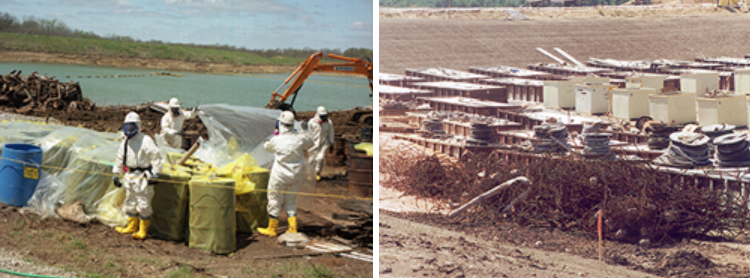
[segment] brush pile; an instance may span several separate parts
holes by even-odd
[[[96,104],[83,96],[81,88],[78,83],[62,83],[53,78],[43,76],[36,72],[26,76],[21,76],[21,71],[14,71],[6,75],[0,75],[0,106],[10,108],[14,112],[24,114],[34,110],[43,112],[48,109],[74,111],[92,111]]]
[[[485,200],[481,204],[474,207],[472,212],[451,220],[471,226],[484,225],[500,222],[515,222],[521,225],[550,226],[569,231],[580,231],[592,237],[597,237],[597,223],[599,211],[603,211],[603,231],[606,238],[628,242],[637,242],[645,240],[656,243],[676,237],[736,231],[745,227],[748,213],[747,204],[731,194],[722,193],[718,188],[712,191],[706,186],[701,187],[675,179],[670,179],[669,175],[643,165],[615,161],[589,160],[576,156],[562,158],[527,154],[531,159],[506,160],[500,151],[478,157],[468,152],[458,161],[427,154],[407,147],[381,154],[380,165],[382,176],[381,185],[399,190],[415,197],[436,201],[444,208],[462,204],[503,182],[519,176],[526,176],[532,183],[533,187],[527,198],[514,206],[512,212],[505,214],[501,213],[504,207],[528,188],[524,186],[513,187]]]

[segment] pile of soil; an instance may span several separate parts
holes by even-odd
[[[381,17],[379,25],[380,72],[403,74],[406,68],[441,67],[468,71],[469,67],[506,65],[524,68],[530,64],[555,62],[534,49],[538,47],[551,51],[558,46],[585,64],[589,57],[604,59],[635,60],[671,59],[680,60],[693,60],[698,57],[744,57],[748,51],[746,45],[750,44],[750,37],[744,29],[728,28],[716,28],[716,26],[743,26],[747,20],[746,14],[721,13],[701,16],[648,17],[630,18],[619,17],[603,19],[595,18],[565,18],[545,20],[529,20],[515,21],[493,20],[402,19]]]
[[[130,112],[136,111],[141,118],[143,131],[146,135],[153,136],[161,131],[161,119],[164,114],[149,109],[147,103],[142,105],[130,106],[121,105],[113,106],[96,107],[91,111],[69,111],[61,110],[31,111],[25,115],[40,117],[46,120],[54,119],[60,122],[60,124],[70,126],[78,126],[102,132],[116,132],[121,130],[125,116]],[[336,135],[354,138],[358,138],[362,127],[367,125],[362,123],[351,121],[351,116],[358,111],[364,111],[364,109],[354,109],[328,112],[333,123]],[[198,116],[184,122],[185,130],[189,133],[197,134],[208,139],[208,132]],[[315,115],[315,111],[297,112],[297,120],[302,120],[307,121]],[[2,110],[9,113],[16,113],[12,107],[4,107]]]
[[[560,19],[567,18],[605,18],[656,17],[693,16],[725,14],[726,15],[741,12],[748,12],[743,6],[740,10],[720,8],[713,5],[695,5],[690,1],[684,1],[686,4],[674,3],[668,6],[659,5],[649,6],[601,6],[534,8],[473,8],[451,9],[398,9],[388,8],[380,10],[379,15],[381,19],[418,19],[459,20],[514,20],[512,13],[517,12],[529,19],[534,20]]]

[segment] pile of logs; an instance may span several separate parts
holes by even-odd
[[[88,99],[83,97],[81,86],[77,83],[62,83],[55,79],[40,75],[37,71],[25,77],[21,76],[21,70],[14,71],[6,75],[0,75],[0,107],[8,107],[15,110],[16,113],[24,114],[34,110],[43,112],[49,109],[75,111],[75,110],[90,111],[94,109],[95,103]]]

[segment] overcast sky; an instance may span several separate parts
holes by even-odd
[[[161,40],[167,42],[232,45],[251,49],[300,48],[309,47],[314,49],[327,48],[373,48],[373,0],[150,0],[0,0],[0,11],[7,12],[19,19],[32,15],[38,18],[63,20],[70,28],[88,31],[104,36],[115,34],[142,40]]]

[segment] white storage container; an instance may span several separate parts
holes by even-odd
[[[750,94],[750,68],[739,69],[735,70],[734,78],[735,92],[737,94]]]
[[[719,73],[714,71],[700,71],[681,75],[680,80],[681,92],[686,93],[695,93],[697,97],[702,97],[708,92],[719,89]]]
[[[747,125],[747,102],[744,95],[728,95],[709,98],[696,98],[698,113],[698,117],[697,119],[700,126],[704,126],[716,124],[729,124],[737,126],[743,126]]]
[[[609,107],[612,90],[618,87],[612,85],[576,85],[576,111],[580,113],[589,114],[603,114],[609,111],[610,107]]]
[[[664,84],[664,80],[666,79],[666,75],[644,75],[640,76],[634,76],[626,77],[626,89],[639,89],[643,88],[662,89]]]
[[[563,108],[574,108],[576,103],[575,98],[575,87],[578,82],[574,81],[545,81],[543,89],[543,100],[544,107],[556,109]]]
[[[649,96],[649,104],[650,116],[655,120],[659,120],[670,124],[673,121],[678,124],[682,124],[694,122],[696,121],[696,93],[678,93],[664,94],[660,93],[658,94],[653,94]]]
[[[649,102],[649,95],[658,93],[657,89],[645,88],[647,89],[617,89],[613,90],[612,103],[612,113],[613,117],[628,120],[650,115]]]

